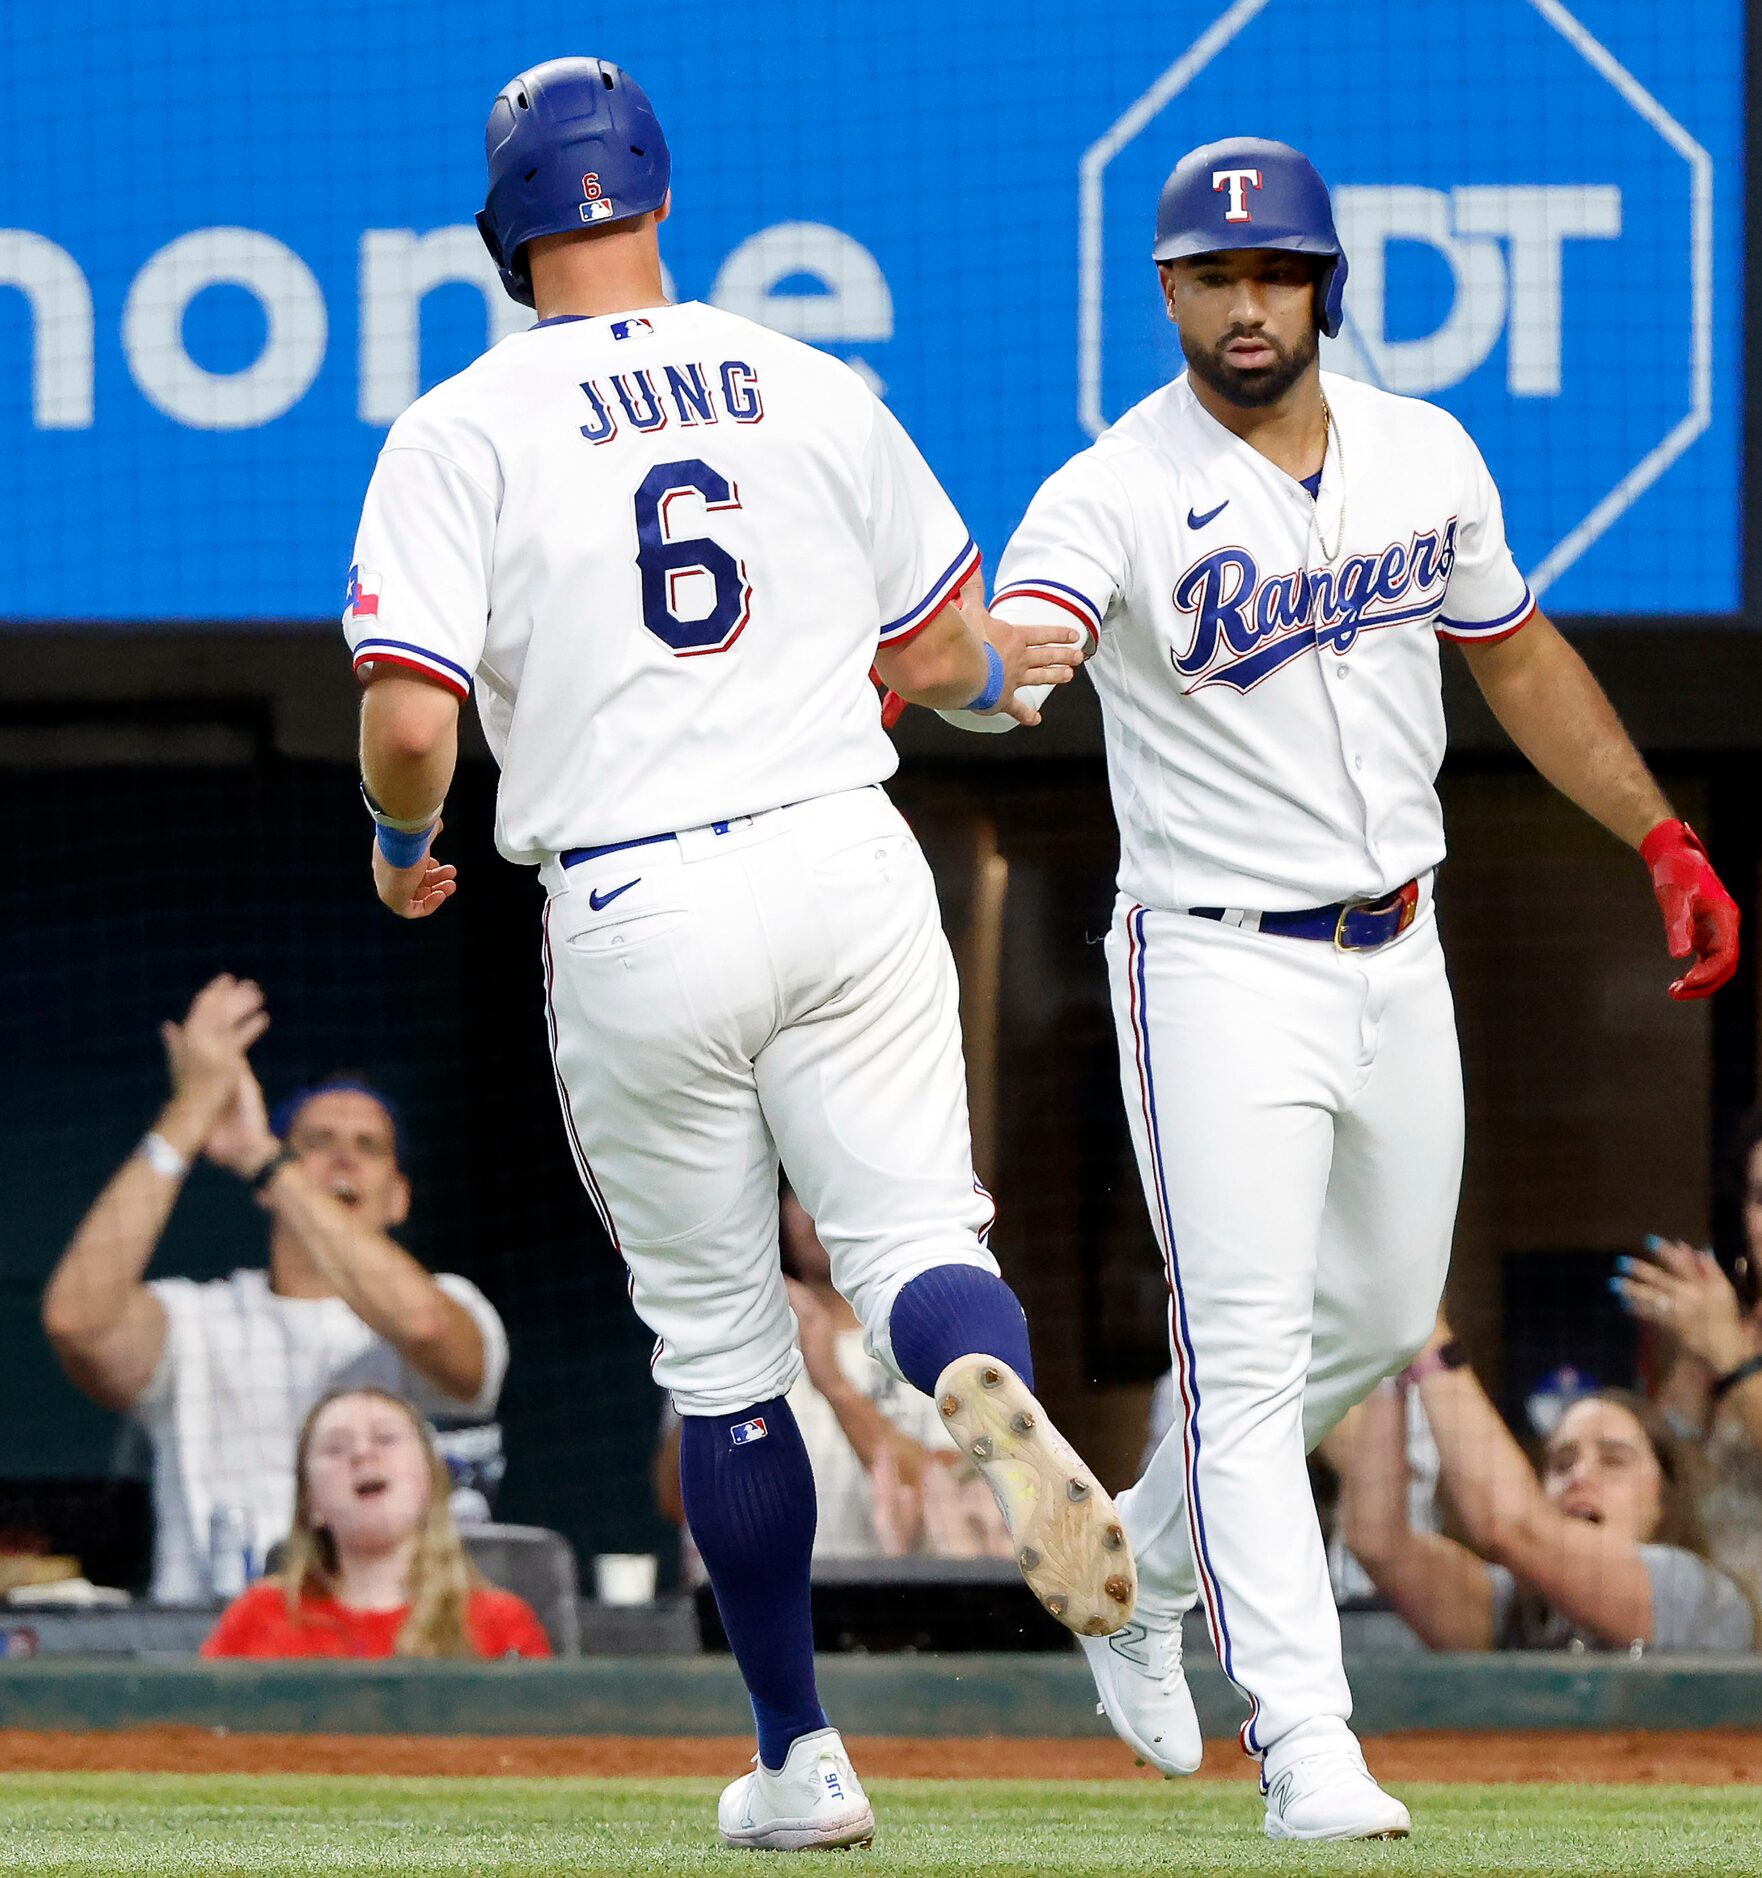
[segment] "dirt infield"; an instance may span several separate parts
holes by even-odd
[[[0,1729],[0,1772],[343,1773],[400,1776],[731,1776],[752,1754],[750,1738],[271,1735],[234,1733],[191,1726],[157,1726],[111,1732],[55,1733]],[[1762,1730],[1702,1732],[1515,1732],[1502,1734],[1419,1732],[1367,1741],[1374,1770],[1388,1781],[1746,1784],[1762,1781]],[[1150,1779],[1116,1741],[991,1738],[952,1741],[851,1737],[853,1755],[865,1776],[928,1778]],[[1247,1779],[1252,1766],[1231,1742],[1212,1742],[1206,1747],[1205,1776]]]

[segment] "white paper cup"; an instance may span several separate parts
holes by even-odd
[[[657,1579],[657,1560],[654,1555],[620,1554],[600,1554],[593,1559],[595,1591],[598,1602],[610,1606],[640,1606],[654,1602]]]

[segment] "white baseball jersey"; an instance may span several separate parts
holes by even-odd
[[[1476,447],[1455,419],[1437,407],[1323,373],[1333,428],[1316,496],[1207,414],[1184,375],[1148,397],[1043,484],[1005,552],[993,604],[1004,619],[1075,618],[1092,637],[1089,668],[1102,700],[1110,778],[1122,845],[1120,891],[1152,907],[1226,906],[1278,912],[1386,893],[1441,861],[1446,847],[1435,782],[1445,745],[1437,637],[1489,642],[1518,630],[1534,604],[1506,544],[1498,494]]]
[[[501,773],[496,840],[507,859],[534,863],[566,850],[676,831],[882,781],[897,767],[867,675],[878,646],[899,646],[930,619],[978,564],[968,531],[899,423],[843,363],[746,320],[696,302],[610,316],[554,319],[511,337],[412,405],[391,428],[366,497],[343,620],[357,667],[404,664],[477,699]]]

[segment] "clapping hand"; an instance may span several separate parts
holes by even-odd
[[[1630,1313],[1664,1330],[1716,1376],[1725,1374],[1762,1347],[1762,1341],[1748,1322],[1732,1284],[1710,1251],[1653,1235],[1646,1242],[1647,1258],[1621,1257],[1610,1286]]]
[[[204,1151],[210,1161],[249,1182],[278,1151],[278,1144],[270,1126],[265,1100],[257,1078],[248,1065],[241,1068],[229,1102],[209,1136]]]
[[[223,972],[198,991],[181,1023],[165,1022],[160,1028],[176,1108],[188,1113],[196,1140],[204,1144],[233,1099],[240,1075],[249,1075],[245,1054],[270,1025],[262,990],[254,981]]]

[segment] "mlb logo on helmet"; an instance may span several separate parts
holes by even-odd
[[[764,1419],[760,1417],[755,1417],[749,1420],[734,1425],[730,1431],[733,1445],[746,1445],[768,1437],[768,1432]]]
[[[581,220],[584,224],[612,218],[617,214],[612,200],[605,196],[598,172],[588,172],[582,176],[582,187],[584,198],[579,210]]]

